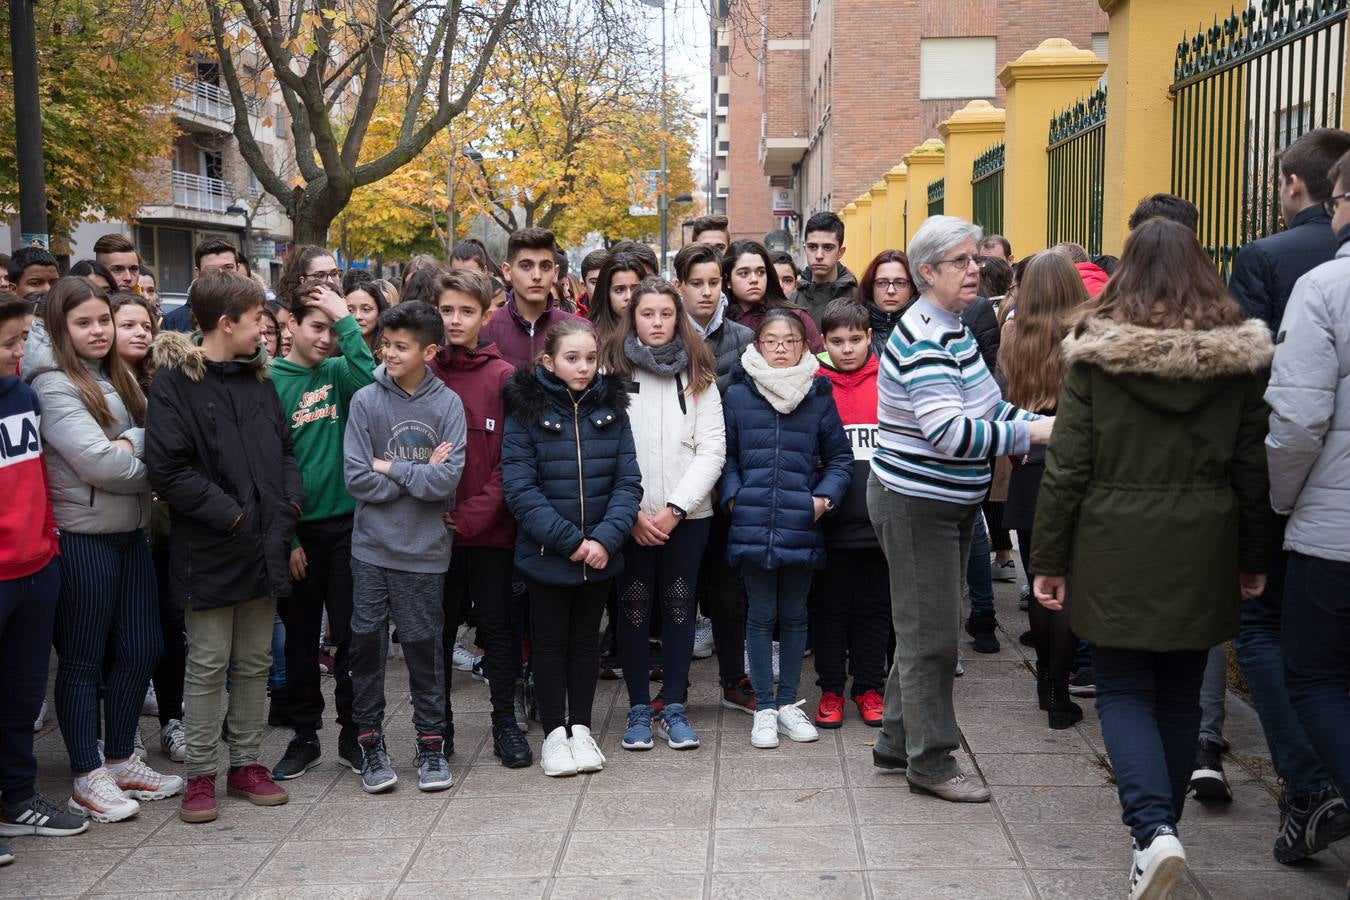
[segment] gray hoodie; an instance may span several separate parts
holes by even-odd
[[[344,441],[344,470],[349,491],[357,501],[352,537],[352,556],[364,563],[390,569],[431,574],[446,572],[449,566],[452,536],[441,515],[454,507],[455,493],[465,462],[466,422],[461,399],[427,369],[424,379],[411,396],[395,383],[382,364],[374,372],[374,382],[353,394]],[[444,463],[434,466],[426,462],[436,447],[446,441],[453,449]],[[376,458],[393,462],[388,476],[372,471],[371,464]]]

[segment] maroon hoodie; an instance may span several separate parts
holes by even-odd
[[[576,317],[557,307],[555,299],[550,295],[545,309],[533,325],[524,319],[517,308],[513,292],[508,292],[508,298],[504,306],[493,315],[481,332],[482,339],[496,344],[501,357],[517,369],[532,369],[534,360],[542,349],[544,336],[550,327],[560,321]]]
[[[453,346],[442,346],[430,363],[431,371],[459,397],[463,404],[467,428],[465,464],[456,492],[456,505],[452,515],[456,528],[455,547],[474,547],[510,550],[514,548],[515,523],[506,506],[502,482],[501,449],[504,426],[502,389],[516,370],[504,360],[495,344],[481,340],[474,350]]]

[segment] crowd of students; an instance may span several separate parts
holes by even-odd
[[[904,250],[882,251],[857,278],[843,266],[844,225],[830,212],[804,225],[805,271],[705,216],[663,280],[650,247],[629,240],[585,257],[575,286],[550,231],[512,233],[499,269],[479,242],[462,242],[446,264],[421,256],[406,267],[401,287],[340,271],[330,250],[302,245],[289,253],[272,302],[228,242],[203,242],[186,305],[161,317],[153,280],[124,236],[108,235],[64,278],[47,252],[27,247],[9,259],[0,317],[1,477],[10,502],[0,521],[0,835],[64,835],[134,816],[141,803],[178,796],[184,822],[214,821],[221,752],[229,795],[263,806],[287,802],[285,784],[321,762],[322,672],[334,675],[338,758],[375,794],[398,784],[384,730],[391,627],[409,674],[418,789],[435,792],[453,785],[450,672],[469,668],[489,684],[493,753],[509,769],[533,766],[529,718],[544,726],[539,766],[553,778],[604,769],[591,711],[602,667],[626,680],[625,751],[699,748],[698,721],[686,704],[692,658],[716,644],[722,705],[748,713],[753,747],[814,740],[849,714],[878,729],[874,765],[903,772],[911,790],[954,802],[987,802],[991,792],[952,755],[961,742],[952,697],[962,616],[976,652],[998,651],[991,581],[1016,579],[1010,531],[1020,547],[1039,705],[1054,730],[1083,718],[1073,694],[1094,692],[1135,854],[1131,896],[1165,896],[1185,866],[1177,828],[1186,796],[1231,797],[1217,754],[1223,700],[1203,693],[1243,610],[1239,653],[1285,625],[1284,647],[1246,653],[1255,698],[1285,790],[1276,858],[1294,862],[1347,835],[1345,596],[1350,595],[1344,490],[1346,260],[1350,221],[1350,134],[1319,129],[1282,155],[1286,232],[1243,249],[1225,286],[1195,238],[1195,207],[1164,194],[1141,203],[1120,260],[1061,245],[1016,261],[1007,240],[954,217],[930,216]],[[36,792],[31,733],[43,715],[49,648],[58,654],[54,704],[74,780],[64,808]],[[163,750],[182,775],[149,766],[136,719],[154,698]],[[268,769],[258,758],[268,721],[294,731],[283,757]],[[800,697],[806,653],[814,652],[819,698]],[[480,658],[456,639],[472,623]]]

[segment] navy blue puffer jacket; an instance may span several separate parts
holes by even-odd
[[[727,561],[734,565],[744,560],[764,569],[793,565],[820,568],[825,564],[825,545],[822,530],[814,519],[813,496],[827,497],[836,508],[840,506],[851,480],[854,457],[833,399],[829,379],[817,375],[808,394],[790,414],[780,414],[766,401],[739,362],[731,372],[731,383],[723,398],[727,446],[726,463],[717,491],[723,505],[735,500],[727,543]]]
[[[611,578],[623,571],[621,548],[635,521],[643,490],[631,427],[626,412],[629,399],[620,379],[598,375],[576,401],[563,383],[542,367],[516,372],[504,389],[505,428],[502,447],[502,478],[507,505],[518,524],[515,563],[526,576],[547,584],[566,585]],[[586,537],[599,542],[609,554],[609,564],[601,571],[568,559]]]

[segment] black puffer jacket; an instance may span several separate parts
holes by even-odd
[[[1286,305],[1297,281],[1310,270],[1333,259],[1337,254],[1338,242],[1331,226],[1332,220],[1319,205],[1308,208],[1296,215],[1286,230],[1244,245],[1235,256],[1229,283],[1229,291],[1241,305],[1249,318],[1260,318],[1274,333],[1278,333]]]
[[[709,334],[705,340],[716,361],[717,385],[719,392],[724,394],[731,381],[731,371],[738,362],[746,345],[752,342],[754,335],[750,329],[736,322],[724,318],[714,331]]]
[[[170,553],[170,588],[178,599],[197,611],[239,604],[261,596],[285,597],[290,595],[289,555],[304,492],[278,394],[267,378],[265,352],[223,363],[209,361],[197,342],[180,332],[161,332],[152,350],[157,373],[148,399],[145,458],[151,485],[171,510]]]
[[[978,297],[962,313],[960,317],[962,321],[971,331],[976,341],[987,369],[992,373],[996,371],[998,354],[1001,341],[1001,334],[998,324],[997,315],[990,300],[985,297]]]
[[[502,447],[502,478],[506,502],[518,524],[515,564],[527,576],[547,584],[567,585],[615,577],[623,570],[622,546],[635,522],[643,491],[632,431],[626,412],[630,400],[619,378],[597,375],[588,389],[575,399],[565,385],[540,365],[531,370],[518,371],[504,387],[505,430]],[[608,567],[598,571],[568,558],[586,538],[599,542],[609,554]]]

